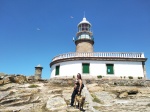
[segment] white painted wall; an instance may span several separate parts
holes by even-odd
[[[123,76],[129,77],[127,76],[140,77],[144,77],[142,65],[142,62],[129,62],[121,61],[123,62],[119,61],[95,61],[82,60],[78,61],[71,61],[65,62],[54,64],[51,68],[51,78],[54,77],[55,77],[55,67],[58,65],[60,65],[60,70],[59,74],[60,73],[57,77],[62,76],[71,76],[75,75],[75,77],[77,73],[81,73],[82,75],[86,75],[87,74],[82,74],[82,67],[82,63],[90,63],[90,73],[87,75],[98,76],[96,75],[108,76],[112,77],[115,76],[119,77],[121,76],[125,77]],[[107,74],[106,70],[107,68],[106,69],[106,64],[114,64],[114,74],[110,75],[112,74]]]

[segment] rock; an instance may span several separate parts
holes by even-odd
[[[93,88],[89,88],[90,93],[91,92],[95,92],[102,91],[105,89],[102,87],[91,87]]]
[[[9,91],[5,91],[7,92],[0,92],[0,101],[4,98],[11,94],[13,92]]]
[[[29,95],[26,99],[24,99],[10,103],[9,103],[5,106],[16,106],[24,104],[22,105],[27,104],[28,104],[31,98]]]
[[[0,80],[1,80],[6,76],[5,73],[0,73]]]
[[[33,103],[35,103],[40,102],[39,98],[41,97],[38,96],[34,98],[32,98],[30,102]]]
[[[0,91],[6,91],[12,87],[2,87],[1,89],[0,87]]]
[[[67,104],[66,103],[62,97],[53,97],[55,98],[51,98],[47,101],[46,108],[51,111],[63,109],[66,109],[67,108]]]
[[[89,84],[88,83],[87,88],[92,88],[99,85],[96,83],[92,83],[94,84]]]
[[[74,81],[70,80],[68,80],[67,84],[68,82],[68,85],[74,85]]]
[[[50,98],[59,97],[57,96],[62,97],[62,95],[60,94],[53,94],[49,96],[49,100]]]
[[[127,98],[128,97],[128,93],[126,92],[122,92],[124,93],[120,93],[118,97],[121,98]]]
[[[138,92],[138,88],[131,88],[127,90],[128,94],[137,94]]]
[[[54,89],[47,92],[50,94],[61,94],[62,93],[62,89]]]
[[[21,98],[17,97],[19,98],[13,98],[5,99],[0,102],[0,104],[4,104],[3,105],[7,103],[9,103],[15,101],[21,100]]]
[[[4,83],[4,81],[2,80],[0,80],[0,85],[3,85]]]
[[[68,111],[66,112],[80,112],[80,110],[79,109],[75,109],[71,108],[66,110]]]
[[[10,81],[9,76],[7,76],[3,78],[3,83],[6,84],[10,83]]]
[[[92,84],[87,85],[88,90],[91,92],[103,91],[105,89],[102,87],[98,86],[98,84],[96,83]]]
[[[134,94],[138,93],[138,88],[134,87],[117,87],[113,90],[116,91],[118,93],[128,92],[126,93],[130,94]]]
[[[18,77],[17,75],[14,79],[15,83],[21,83],[19,84],[27,82],[27,80],[26,76],[20,75]]]
[[[110,90],[110,88],[111,88],[109,84],[106,83],[104,84],[99,85],[105,89],[103,90]]]
[[[31,96],[33,94],[31,93],[22,93],[17,95],[19,96],[17,97],[24,97]]]
[[[33,81],[35,79],[34,76],[28,76],[27,79],[29,81]]]

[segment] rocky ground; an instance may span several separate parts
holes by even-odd
[[[7,83],[2,85],[1,83],[0,88],[0,112],[79,112],[79,109],[72,107],[68,106],[70,102],[71,96],[73,89],[73,84],[72,82],[62,83],[61,84],[55,83],[55,84],[50,81],[30,81],[32,82],[16,83]],[[85,86],[82,92],[82,93],[86,98],[83,111],[88,112],[150,112],[150,88],[148,87],[138,86],[119,86],[115,85],[101,84],[93,83],[91,84],[85,84]]]

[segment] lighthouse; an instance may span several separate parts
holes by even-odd
[[[67,53],[60,54],[54,57],[50,63],[51,72],[50,77],[50,78],[61,77],[71,77],[77,74],[77,73],[81,73],[84,78],[91,76],[94,77],[100,76],[100,75],[106,78],[117,78],[117,79],[121,77],[132,77],[135,79],[139,78],[137,77],[143,77],[141,78],[146,79],[146,68],[145,63],[147,59],[145,57],[143,52],[94,52],[94,41],[93,34],[91,30],[92,25],[91,24],[84,16],[83,19],[77,25],[78,30],[75,37],[74,42],[76,46],[76,51]]]
[[[78,31],[76,35],[75,42],[76,48],[76,52],[93,52],[93,48],[94,42],[93,33],[91,31],[91,23],[88,21],[87,21],[85,17],[84,17],[82,21],[78,24]]]

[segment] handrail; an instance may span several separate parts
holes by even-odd
[[[69,53],[61,54],[57,56],[56,56],[51,60],[53,61],[61,59],[69,58],[78,57],[110,57],[125,58],[145,58],[144,55],[144,53],[138,52],[71,52]]]

